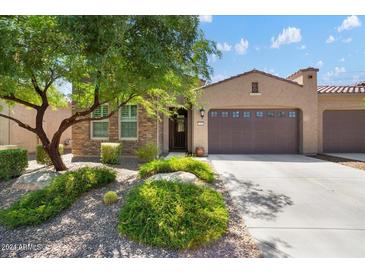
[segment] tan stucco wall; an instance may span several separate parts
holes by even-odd
[[[364,94],[359,94],[355,95],[351,94],[322,94],[318,96],[318,143],[319,145],[318,152],[323,152],[323,112],[327,110],[365,110],[364,98],[365,96]]]
[[[10,121],[10,125],[8,135],[10,139],[7,144],[16,145],[26,149],[30,152],[34,152],[36,146],[39,142],[38,137],[34,134],[18,126],[16,122]],[[64,109],[53,110],[49,108],[46,112],[44,119],[44,128],[46,133],[49,138],[51,138],[53,134],[58,128],[62,120],[70,116],[71,114],[71,107],[69,106],[68,108]],[[35,119],[36,113],[34,109],[27,108],[20,105],[16,105],[10,108],[10,115],[15,118],[33,127],[35,126]],[[71,127],[63,133],[61,140],[61,144],[67,139],[71,139]],[[0,126],[1,132],[3,128],[2,125],[3,121],[0,121]],[[9,121],[7,119],[0,119]],[[69,146],[64,148],[71,148]]]
[[[220,108],[221,109],[244,108],[296,108],[301,111],[302,121],[301,143],[300,152],[307,154],[317,153],[318,147],[318,137],[317,133],[318,125],[318,112],[317,79],[316,70],[303,72],[294,80],[304,85],[299,85],[268,76],[261,73],[254,72],[203,88],[199,103],[205,110],[205,117],[201,119],[199,110],[200,106],[193,107],[192,124],[192,149],[198,146],[203,146],[208,154],[209,153],[208,140],[208,113],[210,109]],[[251,95],[251,82],[258,82],[261,95]],[[198,122],[204,122],[204,126],[198,126]],[[308,78],[310,74],[313,78]]]
[[[8,145],[9,143],[9,120],[5,118],[1,117],[0,118],[0,145]],[[3,104],[0,103],[0,113],[7,115],[9,115],[9,109],[7,105]]]

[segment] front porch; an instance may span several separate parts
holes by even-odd
[[[192,153],[192,113],[191,109],[181,109],[176,110],[176,113],[171,117],[164,115],[163,120],[163,147],[162,152],[165,154],[172,152],[183,153]],[[175,109],[171,108],[172,112]]]

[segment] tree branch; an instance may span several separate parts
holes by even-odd
[[[50,72],[51,72],[49,81],[46,84],[44,88],[44,93],[46,93],[49,88],[54,82],[54,81],[59,77],[55,76],[55,74],[54,70],[50,68]]]
[[[112,111],[106,116],[94,118],[90,117],[86,117],[81,119],[77,119],[79,116],[75,114],[68,118],[63,120],[60,125],[58,130],[57,131],[54,135],[51,142],[53,143],[57,140],[59,140],[62,134],[65,130],[71,126],[80,122],[87,121],[94,121],[106,119],[110,118],[119,108],[126,104],[131,100],[137,96],[139,95],[137,94],[131,94],[128,98],[121,103]],[[89,108],[89,109],[82,112],[78,112],[78,114],[82,113],[86,113],[86,114],[82,116],[85,116],[91,113],[97,106],[92,110],[90,110],[94,107]],[[100,105],[106,103],[108,103],[108,101],[106,101],[102,103],[97,104]]]
[[[31,81],[33,86],[35,90],[38,94],[39,96],[43,97],[43,93],[37,82],[35,75],[32,73],[31,77]]]
[[[0,117],[6,118],[15,122],[21,127],[30,131],[34,133],[36,133],[36,129],[34,128],[33,128],[27,124],[26,124],[15,118],[10,116],[6,115],[0,113]]]
[[[8,96],[0,96],[1,99],[7,100],[22,104],[23,105],[36,109],[39,109],[39,106],[35,104],[25,101],[14,96],[14,94],[12,94]]]
[[[137,94],[132,94],[134,95],[130,95],[127,100],[123,101],[122,103],[118,104],[118,106],[106,116],[100,117],[88,117],[76,120],[76,123],[86,121],[95,121],[107,119],[111,117],[119,108],[125,105],[131,100],[137,96]],[[107,103],[106,101],[105,103]]]

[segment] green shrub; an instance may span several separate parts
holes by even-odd
[[[158,154],[159,153],[158,148],[155,144],[151,143],[149,143],[139,147],[136,151],[136,153],[139,159],[143,161],[148,162],[155,160],[157,158]]]
[[[101,162],[105,164],[119,164],[120,162],[120,156],[122,148],[122,144],[120,143],[101,143]]]
[[[126,201],[120,211],[118,229],[120,233],[138,242],[154,246],[178,249],[194,248],[220,238],[227,230],[229,214],[221,194],[210,188],[196,185],[162,180],[156,181],[147,181],[141,185],[135,187],[127,194]]]
[[[20,176],[25,170],[28,165],[28,163],[27,150],[23,149],[7,149],[5,150],[0,150],[0,180],[7,180],[14,177]]]
[[[195,174],[199,178],[205,181],[210,182],[214,181],[214,174],[210,165],[199,160],[196,160],[190,157],[174,157],[167,159],[155,160],[151,162],[145,164],[140,167],[139,171],[139,175],[142,179],[153,175],[159,173],[165,173],[179,171],[184,171],[189,172]]]
[[[49,185],[43,189],[25,194],[22,198],[13,204],[8,208],[0,211],[0,223],[9,227],[15,227],[39,224],[55,216],[65,209],[71,206],[80,195],[90,190],[107,184],[114,181],[116,177],[116,175],[114,171],[107,168],[95,168],[85,167],[74,171],[70,171],[56,177],[54,177]]]
[[[116,192],[112,191],[108,191],[108,192],[104,194],[103,198],[103,202],[107,205],[109,205],[117,202],[118,198],[118,196]]]
[[[36,146],[36,160],[38,164],[51,165],[52,163],[51,159],[50,158],[44,149],[43,145],[41,144],[40,144]],[[59,152],[62,156],[64,153],[64,146],[65,145],[61,144],[59,146]]]

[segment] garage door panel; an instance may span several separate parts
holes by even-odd
[[[242,153],[298,153],[298,116],[296,110],[288,110],[234,109],[228,110],[214,109],[209,112],[208,117],[208,137],[209,153],[233,153],[237,154]],[[295,117],[289,117],[288,112],[295,112]],[[285,113],[284,117],[277,115],[279,111]],[[264,116],[256,115],[257,111],[258,112]],[[224,111],[224,117],[221,116]],[[237,111],[239,115],[237,118]],[[250,115],[247,114],[249,111]]]
[[[365,152],[365,110],[328,110],[323,113],[323,152],[348,152],[361,153]]]

